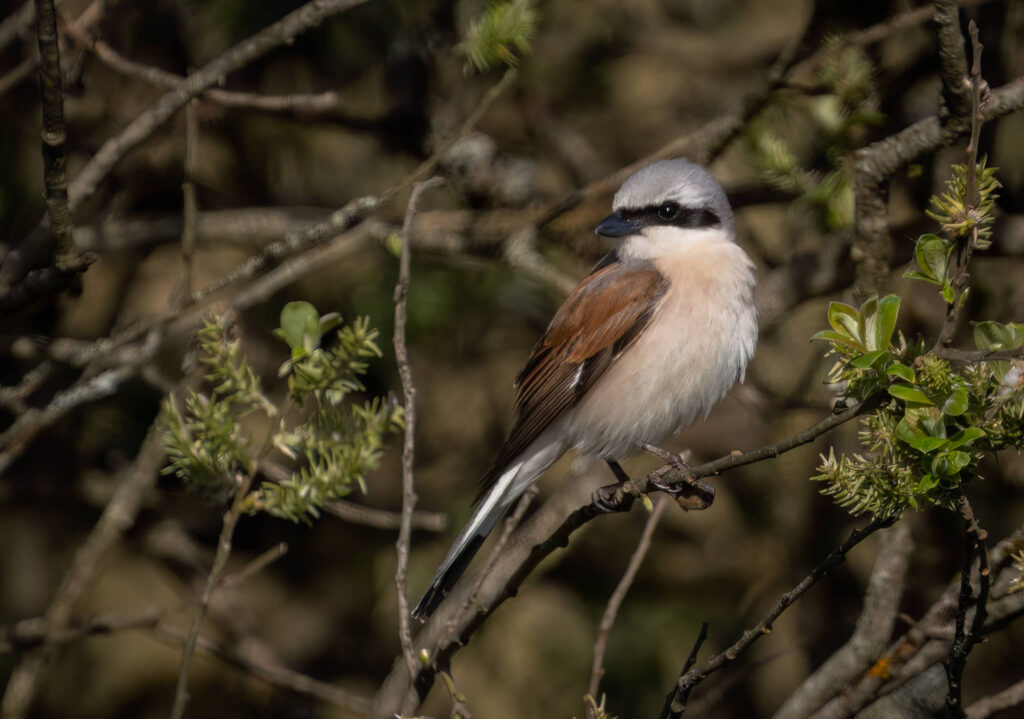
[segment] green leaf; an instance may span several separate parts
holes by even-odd
[[[859,356],[850,362],[851,366],[858,369],[866,369],[871,367],[883,359],[888,359],[889,353],[884,350],[876,350]]]
[[[942,297],[947,304],[953,304],[955,300],[955,290],[947,279],[943,286],[940,293]]]
[[[943,404],[942,411],[949,416],[960,416],[966,411],[968,404],[968,396],[966,390],[962,388],[956,388],[950,395]]]
[[[818,340],[825,340],[845,346],[858,351],[861,349],[858,343],[845,334],[831,330],[821,330],[811,337],[811,341]]]
[[[947,270],[948,258],[953,248],[953,244],[941,237],[931,234],[924,234],[918,240],[915,247],[915,259],[921,271],[922,275],[919,279],[942,285],[947,277]]]
[[[878,319],[875,332],[875,345],[879,348],[888,348],[891,342],[898,316],[901,299],[898,295],[890,294],[881,299],[878,306]]]
[[[319,345],[321,336],[320,331],[320,315],[312,304],[302,301],[288,302],[282,310],[280,316],[280,337],[292,348],[293,352],[298,349],[308,351]]]
[[[860,317],[858,311],[851,306],[841,302],[831,301],[827,313],[829,323],[837,333],[844,336],[848,343],[852,343],[858,349],[864,350],[859,331]]]
[[[872,295],[862,304],[858,313],[858,337],[861,341],[864,347],[865,351],[881,349],[880,347],[874,344],[875,330],[877,323],[877,317],[878,299],[877,295]]]
[[[916,387],[904,384],[893,384],[888,387],[888,391],[891,396],[904,401],[916,404],[930,406],[934,404],[923,391]]]
[[[898,438],[915,449],[923,453],[927,454],[944,447],[949,441],[943,438],[931,436],[914,427],[904,418],[896,425],[896,434]]]
[[[986,436],[985,430],[977,427],[968,427],[953,435],[949,440],[949,450],[957,449],[962,446],[970,444],[979,439]]]
[[[915,374],[912,368],[900,362],[896,361],[889,365],[889,366],[886,370],[887,375],[902,379],[909,383],[913,384],[916,380]]]
[[[939,485],[939,480],[933,475],[929,473],[922,476],[917,485],[917,491],[922,493],[930,490]]]
[[[949,472],[959,474],[959,472],[970,464],[971,460],[971,456],[966,452],[957,450],[958,451],[950,451],[947,455]]]

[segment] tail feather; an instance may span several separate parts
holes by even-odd
[[[522,468],[521,461],[503,472],[484,501],[479,505],[449,551],[428,588],[412,612],[413,617],[421,621],[426,621],[463,573],[487,537],[503,516],[511,503],[525,487],[512,494],[517,488],[514,481]]]
[[[438,570],[433,580],[413,611],[413,616],[421,621],[425,621],[449,593],[455,583],[463,573],[490,533],[509,509],[512,504],[565,450],[565,444],[554,431],[554,435],[543,436],[536,441],[500,474],[480,502],[467,525],[458,536]]]

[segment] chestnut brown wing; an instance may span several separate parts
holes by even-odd
[[[503,470],[524,450],[564,411],[574,406],[610,365],[644,330],[669,283],[650,263],[627,265],[617,261],[601,265],[575,288],[559,309],[514,383],[517,390],[512,429],[491,467],[481,480],[482,488],[478,499],[484,495]]]

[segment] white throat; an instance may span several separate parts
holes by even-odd
[[[647,226],[638,234],[627,237],[618,248],[618,256],[624,260],[644,260],[648,261],[674,254],[685,250],[694,243],[703,244],[711,242],[720,242],[733,243],[734,239],[731,234],[721,227],[707,228],[683,228],[672,226]]]

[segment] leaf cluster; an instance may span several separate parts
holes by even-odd
[[[262,392],[260,378],[249,365],[232,324],[218,315],[207,320],[198,334],[200,358],[209,392],[188,391],[182,412],[173,397],[168,397],[159,428],[170,458],[164,473],[174,474],[187,483],[219,494],[230,490],[238,473],[256,476],[262,455],[273,446],[297,466],[282,482],[264,481],[243,500],[242,508],[251,513],[261,511],[293,521],[310,522],[325,504],[358,488],[366,492],[366,476],[379,466],[386,435],[402,427],[403,409],[378,397],[361,402],[351,401],[351,393],[365,391],[360,378],[368,369],[368,359],[382,354],[376,344],[377,332],[364,317],[345,325],[337,314],[320,315],[310,303],[294,302],[283,307],[279,328],[273,333],[290,347],[290,356],[282,365],[278,377],[288,377],[288,400],[306,412],[290,426],[284,419],[258,454],[253,451],[253,440],[239,422],[246,415],[259,409],[272,421],[280,411]]]
[[[863,419],[859,439],[867,453],[836,457],[833,450],[823,457],[816,480],[828,483],[823,491],[855,514],[869,512],[882,518],[897,515],[908,507],[951,506],[963,482],[977,474],[982,453],[1020,445],[1024,436],[1020,417],[1024,412],[1024,397],[1019,386],[1007,387],[1007,376],[1019,377],[1011,363],[981,362],[957,369],[951,363],[932,354],[921,354],[919,345],[893,341],[899,306],[899,296],[889,295],[881,299],[871,298],[858,308],[833,301],[828,313],[831,329],[817,333],[813,339],[828,340],[838,361],[829,378],[845,384],[844,395],[861,400],[876,397],[882,404]],[[987,322],[976,326],[976,344],[984,352],[1019,347],[1024,340],[1024,327]]]
[[[987,249],[990,245],[991,227],[994,220],[995,202],[1001,185],[995,175],[998,169],[986,167],[986,158],[982,157],[975,169],[975,196],[970,198],[970,181],[967,164],[953,165],[951,178],[947,181],[945,191],[940,195],[932,196],[927,214],[941,224],[943,232],[952,239],[963,238],[977,232],[974,242],[975,249]]]
[[[465,55],[467,62],[466,71],[485,72],[499,66],[517,67],[521,57],[531,52],[531,41],[536,33],[538,15],[533,0],[495,0],[490,3],[482,16],[471,23],[466,32],[464,40],[456,48]]]

